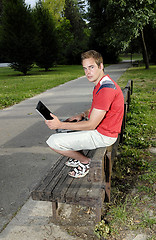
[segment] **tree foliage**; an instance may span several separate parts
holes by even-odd
[[[116,32],[114,27],[114,31],[116,35],[117,33],[118,39],[117,37],[118,43],[123,42],[120,44],[124,44],[124,41],[128,41],[140,35],[140,30],[141,30],[148,24],[152,21],[154,24],[155,14],[155,8],[154,4],[155,0],[110,0],[107,6],[107,13],[109,17],[109,18],[113,18],[113,24],[117,27]]]
[[[111,23],[113,26],[113,22],[112,19],[109,19],[106,11],[108,4],[108,0],[101,1],[88,0],[89,6],[89,11],[88,16],[89,14],[89,24],[91,29],[90,44],[90,48],[92,48],[100,52],[103,56],[104,62],[106,63],[110,63],[118,61],[118,57],[120,50],[121,49],[117,46],[112,44],[109,39],[110,37],[109,33]]]
[[[147,48],[150,62],[155,63],[156,65],[156,28],[153,28],[151,24],[150,24],[144,27],[144,29],[145,41],[147,45]]]
[[[65,0],[58,0],[60,1],[52,0],[42,0],[42,2],[43,6],[47,8],[53,17],[55,21],[56,24],[59,24],[57,23],[61,20],[62,16],[62,13],[64,8],[65,2]]]
[[[37,53],[35,59],[37,65],[42,68],[45,68],[46,72],[50,67],[54,66],[53,65],[56,61],[58,48],[56,31],[54,21],[51,14],[49,13],[48,9],[43,6],[41,1],[40,1],[36,4],[36,8],[34,10],[34,16],[37,27]]]
[[[63,17],[70,22],[70,28],[68,28],[68,32],[70,32],[71,38],[70,36],[71,41],[67,43],[67,48],[65,49],[66,53],[66,58],[68,62],[66,63],[71,64],[80,63],[80,53],[85,50],[86,50],[88,43],[88,38],[87,25],[83,17],[84,15],[83,9],[84,5],[83,6],[83,1],[71,0],[65,0],[65,4],[63,13]]]
[[[1,19],[2,7],[2,0],[0,0],[0,21],[1,23]]]
[[[59,64],[72,64],[79,63],[78,59],[80,59],[80,53],[85,50],[87,49],[88,41],[88,37],[89,33],[88,28],[85,21],[85,10],[84,12],[85,5],[85,1],[83,0],[63,0],[59,1],[53,0],[42,0],[43,6],[45,6],[49,11],[54,18],[57,30],[58,36],[59,51],[58,58],[57,60]]]
[[[113,44],[117,45],[121,45],[122,50],[123,49],[127,47],[130,41],[131,41],[139,36],[141,36],[143,49],[143,54],[146,65],[146,69],[147,68],[149,67],[147,50],[144,33],[144,30],[147,25],[152,25],[154,29],[156,25],[156,5],[155,0],[134,0],[111,0],[108,5],[107,8],[107,13],[110,19],[110,16],[114,17],[113,18],[113,27],[111,27],[111,37],[110,41],[114,43]]]
[[[10,64],[13,69],[21,72],[25,74],[31,69],[36,51],[36,30],[34,22],[32,17],[30,8],[26,6],[23,0],[4,0],[3,5],[2,21],[1,36],[1,50],[5,56],[5,59],[12,64]]]
[[[74,41],[74,37],[72,33],[71,32],[71,25],[69,20],[64,17],[64,18],[61,19],[58,26],[57,25],[58,42],[59,47],[58,58],[58,63],[63,64],[67,64],[68,62],[68,53],[71,49],[72,44]]]
[[[106,44],[107,50],[114,48],[118,52],[127,48],[132,41],[139,36],[143,37],[142,38],[142,43],[144,51],[144,56],[147,62],[147,69],[148,67],[148,57],[146,49],[146,44],[144,34],[144,30],[147,25],[152,25],[152,28],[155,28],[156,20],[156,5],[155,0],[100,0],[98,1],[88,0],[90,4],[91,9],[90,10],[90,19],[92,31],[92,37],[95,36],[95,45],[98,44],[99,48]]]

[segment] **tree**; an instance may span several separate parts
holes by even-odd
[[[1,38],[1,49],[3,53],[6,57],[7,61],[11,63],[10,65],[13,69],[21,72],[26,75],[27,73],[32,67],[36,50],[36,30],[34,22],[32,17],[30,8],[26,6],[23,0],[4,0],[3,5],[2,21]]]
[[[145,26],[144,30],[145,40],[147,47],[147,49],[149,57],[150,62],[155,63],[156,63],[156,28],[154,28],[153,29],[152,24],[148,24],[150,25]]]
[[[42,0],[43,6],[45,6],[53,16],[55,22],[58,35],[59,52],[57,61],[61,64],[72,64],[79,63],[78,59],[80,59],[80,52],[87,49],[88,41],[88,37],[89,33],[87,25],[84,19],[85,19],[85,11],[84,13],[85,1],[83,0],[62,0],[58,1],[54,0]]]
[[[108,17],[106,11],[108,3],[108,1],[106,0],[105,1],[99,0],[101,1],[88,0],[89,6],[89,10],[88,14],[89,18],[89,25],[91,29],[90,42],[90,48],[94,49],[100,52],[103,56],[104,62],[107,63],[114,63],[118,61],[118,56],[120,51],[120,47],[116,45],[113,44],[109,39],[109,34],[108,34],[111,23],[113,26],[112,20],[107,18]]]
[[[56,61],[58,49],[57,44],[57,39],[55,25],[52,16],[49,12],[47,8],[43,7],[42,2],[40,1],[36,4],[36,8],[34,10],[34,17],[37,25],[38,39],[37,43],[38,51],[38,52],[35,59],[38,66],[42,68],[45,68],[46,72],[50,67],[52,67]]]
[[[62,13],[64,8],[65,2],[65,0],[58,0],[60,1],[52,0],[42,0],[42,2],[43,6],[47,8],[53,17],[55,21],[55,25],[56,23],[57,25],[62,18]]]
[[[156,7],[155,0],[101,0],[97,1],[89,0],[90,5],[91,9],[90,11],[92,34],[97,44],[100,47],[106,45],[107,50],[112,49],[117,50],[118,54],[121,50],[125,50],[133,40],[139,36],[141,37],[142,41],[143,50],[143,54],[145,62],[147,68],[149,67],[149,63],[148,58],[146,43],[144,35],[144,31],[145,27],[151,23],[154,28],[156,13],[155,15]]]
[[[67,64],[69,62],[68,59],[68,52],[72,51],[71,50],[71,47],[74,41],[74,36],[71,31],[71,25],[69,20],[65,18],[62,18],[60,21],[58,26],[57,27],[58,41],[59,49],[57,61],[60,64]]]
[[[89,32],[88,27],[85,20],[85,14],[84,10],[85,6],[85,1],[83,0],[62,0],[58,1],[54,0],[42,0],[43,6],[45,6],[53,16],[55,22],[58,35],[59,52],[57,62],[63,64],[72,64],[79,63],[81,62],[77,59],[80,59],[80,53],[88,48],[87,46],[88,44],[88,38]]]
[[[0,21],[1,23],[1,19],[2,9],[2,0],[0,0]]]
[[[139,36],[141,36],[143,49],[143,55],[145,63],[147,70],[149,67],[149,63],[147,49],[145,40],[144,31],[145,27],[151,23],[154,26],[156,23],[156,13],[155,15],[156,7],[155,0],[110,0],[112,1],[108,1],[107,12],[107,13],[109,17],[107,17],[113,19],[113,24],[114,25],[110,26],[110,30],[112,41],[115,45],[119,44],[124,46],[122,47],[127,47],[129,43]]]
[[[2,8],[3,7],[2,4],[2,0],[0,0],[0,49],[1,51],[1,36],[2,34],[1,33],[2,29],[1,22]],[[0,52],[0,62],[3,62],[3,58],[4,59],[2,55],[2,53],[0,50],[1,54]]]
[[[68,20],[70,21],[70,25],[71,25],[70,29],[71,35],[72,36],[71,39],[73,39],[68,46],[68,48],[66,48],[66,56],[68,60],[68,64],[75,64],[80,63],[80,56],[81,52],[87,49],[88,43],[88,30],[87,32],[88,27],[83,17],[82,10],[83,4],[80,0],[79,2],[76,0],[65,0],[65,5],[63,13],[63,17]]]

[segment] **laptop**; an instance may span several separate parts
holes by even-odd
[[[51,111],[41,102],[43,101],[39,101],[36,107],[36,111],[46,120],[51,120],[54,118],[50,115]]]
[[[36,107],[36,111],[46,120],[51,120],[54,118],[49,114],[52,113],[46,106],[42,101],[39,101]],[[58,133],[67,132],[73,132],[77,130],[60,129],[56,129],[57,134]],[[64,120],[61,121],[68,121],[68,119]],[[75,122],[75,121],[76,120],[72,121]]]

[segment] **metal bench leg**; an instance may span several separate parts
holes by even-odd
[[[52,209],[53,219],[56,220],[57,220],[58,216],[58,202],[57,201],[53,201],[52,204]]]
[[[110,148],[109,147],[107,153],[105,157],[105,166],[106,182],[106,188],[105,192],[106,192],[105,200],[106,202],[110,202],[110,198],[111,186],[111,173],[112,169],[111,158],[111,153],[110,149],[111,151],[111,145]]]

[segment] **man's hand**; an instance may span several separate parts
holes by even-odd
[[[78,122],[88,117],[90,110],[89,108],[87,111],[81,113],[71,117],[67,119],[66,118],[66,122]]]
[[[51,129],[56,130],[54,129],[59,129],[60,128],[61,122],[58,118],[58,117],[51,113],[50,115],[54,118],[51,120],[45,120],[46,125]]]
[[[73,116],[65,120],[65,122],[78,122],[82,120],[83,118],[82,114],[78,114],[78,115]]]
[[[68,122],[61,122],[55,115],[51,114],[51,115],[53,118],[53,120],[46,120],[45,122],[49,128],[54,130],[57,129],[61,129],[78,130],[92,130],[97,128],[97,127],[104,118],[106,111],[104,110],[97,109],[93,108],[89,119],[84,121],[80,121],[80,120],[76,122],[66,121]],[[72,121],[76,119],[81,119],[84,117],[83,114],[82,115],[78,115],[71,118],[69,118],[73,120]]]

